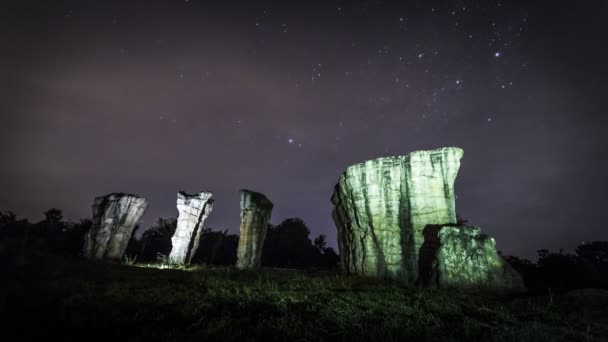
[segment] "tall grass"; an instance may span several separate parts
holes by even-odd
[[[141,341],[238,340],[355,341],[362,340],[395,341],[401,340],[494,341],[530,340],[539,341],[603,341],[608,334],[608,314],[603,306],[584,306],[561,303],[556,295],[536,296],[522,295],[510,296],[464,291],[411,288],[367,278],[282,270],[240,271],[227,267],[218,268],[208,267],[186,268],[182,265],[168,266],[162,263],[146,268],[115,264],[47,261],[32,267],[16,269],[14,286],[5,290],[10,294],[3,309],[8,321],[37,328],[20,330],[20,339],[39,337],[97,338]]]

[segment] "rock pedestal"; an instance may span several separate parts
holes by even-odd
[[[85,236],[84,251],[85,258],[99,260],[120,260],[123,256],[136,224],[143,214],[147,206],[147,201],[140,196],[120,193],[114,193],[103,196],[94,198],[92,226]]]
[[[240,204],[241,210],[241,215],[240,234],[237,255],[237,260],[236,267],[240,269],[255,269],[261,267],[261,256],[265,237],[273,206],[269,199],[263,194],[247,190],[241,190],[241,200]]]
[[[522,277],[496,252],[495,241],[492,237],[482,233],[478,227],[468,226],[445,225],[438,227],[429,226],[425,232],[429,247],[425,255],[421,254],[421,263],[425,258],[428,272],[424,278],[426,285],[442,287],[455,287],[464,288],[468,287],[481,288],[504,291],[524,291],[525,288]]]
[[[416,151],[404,156],[380,158],[348,167],[341,176],[332,197],[334,208],[332,215],[338,229],[338,244],[340,251],[341,265],[343,272],[399,280],[407,284],[414,284],[418,275],[418,252],[424,240],[422,232],[426,225],[456,223],[454,192],[453,186],[464,150],[454,147],[446,147],[430,151]]]
[[[213,201],[211,192],[204,191],[197,194],[188,194],[184,192],[179,192],[177,198],[178,217],[176,230],[171,239],[172,243],[172,247],[169,258],[172,262],[179,263],[190,263],[199,245],[200,237],[204,222],[211,212],[213,208]]]

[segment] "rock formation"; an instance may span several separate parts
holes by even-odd
[[[422,248],[420,257],[422,281],[428,285],[442,287],[471,287],[507,291],[523,291],[525,288],[522,277],[497,253],[494,238],[482,233],[478,227],[468,226],[445,225],[443,226],[430,226],[425,229],[425,244],[429,248]],[[428,272],[422,272],[423,268]]]
[[[143,214],[147,206],[147,201],[140,196],[120,193],[113,193],[103,196],[94,198],[92,226],[85,236],[84,250],[84,254],[88,259],[103,260],[101,259],[116,260],[120,260],[126,249],[136,224]]]
[[[212,193],[204,191],[197,194],[188,194],[184,192],[179,192],[177,198],[178,217],[176,230],[171,239],[172,243],[172,247],[169,258],[172,262],[179,263],[190,263],[199,245],[200,237],[204,222],[211,212],[213,208],[213,199],[211,199]]]
[[[424,240],[422,232],[426,225],[456,223],[455,207],[453,186],[464,150],[454,147],[447,147],[429,151],[416,151],[404,156],[381,158],[350,166],[341,176],[332,197],[334,208],[332,215],[338,229],[338,245],[340,250],[341,266],[344,272],[399,280],[407,284],[414,284],[418,275],[418,252]]]
[[[255,269],[261,267],[261,256],[265,237],[273,206],[270,200],[263,194],[247,190],[241,190],[241,200],[240,204],[241,210],[241,215],[240,234],[237,255],[237,262],[236,267],[240,269]]]

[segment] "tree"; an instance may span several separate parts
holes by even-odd
[[[17,223],[17,218],[15,213],[11,211],[0,211],[0,231],[5,228],[9,227]]]
[[[269,226],[264,244],[262,256],[262,264],[266,266],[292,268],[301,268],[309,266],[313,264],[317,252],[309,237],[310,231],[302,219],[298,218],[290,218],[285,220],[277,226]]]
[[[137,256],[137,261],[155,262],[159,254],[168,255],[172,249],[171,239],[177,227],[177,219],[173,218],[163,219],[165,218],[159,218],[154,226],[148,229],[143,233],[139,242],[131,244],[132,246],[127,254],[131,257]],[[134,246],[140,247],[138,251],[134,251]]]
[[[237,251],[239,236],[235,234],[228,234],[228,230],[220,231],[215,231],[210,228],[206,228],[201,231],[201,236],[198,250],[194,252],[193,262],[201,262],[206,264],[223,265],[229,266],[236,264],[237,255]]]
[[[314,240],[314,246],[321,252],[323,252],[326,248],[327,246],[326,237],[323,233],[316,238]]]
[[[608,241],[593,241],[589,243],[583,243],[576,247],[575,251],[578,256],[591,262],[596,265],[608,264]]]
[[[0,211],[0,256],[14,256],[26,254],[28,245],[29,233],[32,226],[26,219],[19,220],[14,212],[8,211]]]
[[[334,250],[328,247],[325,235],[321,235],[314,239],[314,243],[310,238],[310,231],[303,220],[299,218],[290,218],[285,220],[277,226],[269,226],[268,229],[262,255],[262,265],[271,267],[300,268],[320,267],[329,268],[334,267],[337,263],[338,257]]]
[[[56,208],[52,208],[44,212],[44,214],[45,218],[43,222],[47,224],[57,225],[61,223],[63,220],[63,214],[61,210]]]
[[[459,225],[466,225],[469,221],[462,216],[458,213],[456,215],[456,220],[457,220],[456,224]]]

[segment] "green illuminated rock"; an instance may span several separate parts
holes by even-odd
[[[100,260],[112,260],[117,261],[122,258],[137,222],[143,214],[147,206],[147,201],[143,198],[139,196],[120,193],[112,193],[104,196],[96,197],[92,208],[93,212],[92,226],[85,235],[84,252],[85,257],[89,259]]]
[[[350,166],[341,176],[332,197],[334,208],[332,215],[337,227],[342,271],[349,273],[395,279],[408,284],[414,284],[418,276],[418,252],[424,240],[422,232],[427,224],[447,224],[456,222],[453,185],[459,168],[463,150],[455,147],[446,147],[430,151],[416,151],[404,156],[381,158]]]
[[[241,210],[241,220],[239,242],[237,252],[237,260],[236,267],[240,269],[255,269],[261,267],[261,256],[268,224],[270,220],[273,205],[269,199],[263,194],[247,190],[241,190],[241,200],[240,204]]]
[[[468,287],[485,288],[506,291],[524,291],[525,287],[521,277],[496,251],[495,240],[491,237],[482,233],[478,227],[468,226],[444,225],[446,226],[429,226],[425,231],[426,244],[429,248],[422,248],[428,253],[421,253],[421,261],[427,260],[426,267],[421,266],[421,271],[424,267],[429,273],[421,273],[427,285],[442,287]]]

